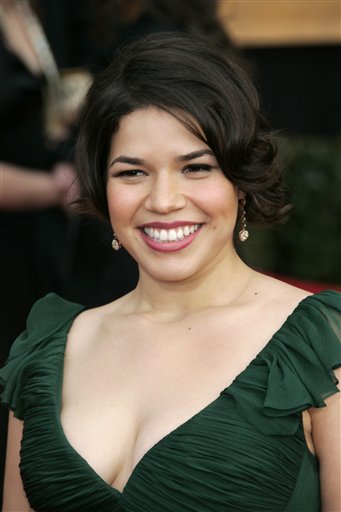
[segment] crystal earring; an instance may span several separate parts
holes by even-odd
[[[119,249],[120,251],[121,245],[114,232],[112,243],[112,246],[113,250],[118,251]]]
[[[249,233],[247,229],[246,218],[246,214],[245,209],[246,201],[245,196],[241,201],[241,220],[240,218],[241,224],[241,229],[238,234],[239,239],[242,243],[243,242],[247,240],[249,236]]]

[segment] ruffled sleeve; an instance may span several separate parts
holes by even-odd
[[[29,376],[30,370],[35,363],[52,356],[55,347],[51,346],[53,341],[58,340],[59,344],[65,342],[65,338],[59,336],[55,336],[58,331],[67,332],[75,316],[85,308],[81,305],[69,302],[52,293],[36,302],[33,306],[27,321],[27,329],[17,338],[13,344],[8,358],[5,364],[0,370],[0,385],[2,389],[0,396],[2,404],[8,407],[14,412],[14,416],[20,419],[24,418],[25,403],[23,389]],[[64,350],[64,347],[58,347]]]
[[[236,402],[238,412],[249,422],[262,432],[271,435],[290,435],[296,432],[302,411],[311,407],[326,407],[325,399],[338,391],[338,382],[333,371],[341,365],[341,345],[340,341],[341,317],[341,294],[333,291],[326,291],[308,297],[301,302],[268,344],[248,367],[225,392],[233,397]]]

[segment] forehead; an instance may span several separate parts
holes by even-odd
[[[162,147],[175,145],[180,146],[196,145],[198,149],[207,147],[203,133],[198,122],[189,114],[181,111],[175,112],[170,112],[154,107],[146,107],[134,111],[122,117],[119,123],[118,130],[113,134],[111,144],[111,151],[117,150],[122,147],[139,146],[143,146],[147,145],[154,146],[158,144]]]

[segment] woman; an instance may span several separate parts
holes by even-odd
[[[152,35],[122,50],[111,66],[95,80],[84,105],[77,154],[84,208],[110,220],[114,232],[113,249],[123,245],[139,264],[140,278],[135,290],[113,303],[89,310],[51,294],[37,303],[31,311],[26,331],[15,343],[6,367],[2,370],[3,402],[12,409],[5,484],[5,510],[66,511],[264,511],[339,511],[339,399],[336,376],[341,365],[341,349],[337,338],[340,297],[333,290],[313,295],[253,271],[242,262],[236,252],[233,233],[237,222],[240,239],[246,240],[248,219],[267,224],[282,221],[287,213],[269,127],[261,115],[254,87],[238,63],[228,60],[206,42],[172,34]]]

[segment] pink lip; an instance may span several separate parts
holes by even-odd
[[[159,252],[174,252],[179,251],[185,248],[191,244],[201,231],[201,226],[196,231],[188,236],[182,240],[170,242],[157,242],[150,238],[141,228],[140,232],[142,238],[149,247]],[[148,223],[148,227],[154,227],[154,226]],[[159,222],[155,224],[160,224]]]
[[[179,227],[188,225],[189,226],[198,224],[200,224],[192,221],[175,221],[173,222],[168,223],[162,222],[156,222],[146,223],[139,226],[140,229],[143,229],[144,227],[160,229],[173,229]]]

